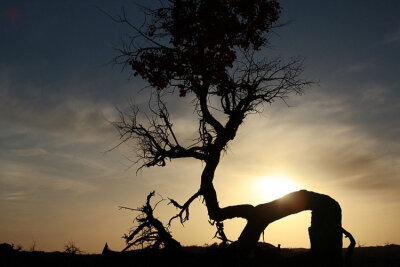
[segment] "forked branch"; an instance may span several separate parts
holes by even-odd
[[[189,208],[191,203],[202,194],[198,191],[193,195],[182,205],[181,205],[176,201],[170,198],[169,197],[170,202],[167,204],[171,204],[180,210],[178,213],[169,220],[168,225],[171,225],[172,221],[177,218],[181,219],[180,220],[180,223],[183,224],[189,219]]]

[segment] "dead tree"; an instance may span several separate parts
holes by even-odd
[[[115,21],[129,26],[133,32],[123,44],[115,61],[123,66],[132,68],[133,74],[147,81],[152,92],[150,107],[151,114],[147,115],[147,122],[140,117],[138,107],[132,107],[132,114],[120,113],[120,120],[114,123],[121,137],[121,143],[134,140],[137,146],[137,161],[139,168],[166,165],[167,161],[180,158],[192,158],[202,161],[204,167],[200,179],[200,187],[183,205],[174,200],[170,201],[180,210],[174,218],[179,218],[182,224],[189,219],[189,206],[196,199],[202,195],[211,222],[217,226],[217,232],[222,240],[227,240],[223,230],[223,220],[235,218],[245,218],[248,222],[238,241],[243,247],[249,248],[255,245],[262,231],[270,222],[299,211],[309,209],[313,210],[313,224],[310,230],[310,236],[313,250],[317,251],[319,247],[334,247],[335,254],[341,247],[341,224],[340,207],[329,197],[306,191],[301,191],[279,200],[254,207],[246,204],[226,207],[220,207],[214,185],[215,171],[230,141],[234,139],[238,130],[248,115],[262,112],[266,106],[278,100],[285,101],[290,94],[300,94],[311,82],[302,78],[303,65],[301,57],[292,58],[286,61],[279,57],[268,56],[269,40],[275,29],[282,25],[277,23],[281,10],[279,3],[273,0],[168,0],[160,2],[162,7],[151,9],[142,7],[146,17],[143,25],[137,26],[129,21],[124,11],[117,17],[112,17]],[[180,97],[188,97],[192,101],[195,113],[198,117],[197,136],[192,143],[184,142],[174,130],[164,96],[178,92]],[[320,228],[332,226],[332,233],[325,237],[328,241],[322,241]],[[329,217],[321,206],[335,211],[336,217]],[[297,203],[307,203],[301,206]]]
[[[120,207],[120,209],[126,209],[136,211],[141,213],[135,218],[134,223],[137,224],[128,234],[123,236],[125,240],[127,245],[122,251],[123,252],[131,248],[152,248],[156,249],[162,247],[166,249],[170,249],[175,250],[181,248],[180,243],[173,238],[166,227],[165,228],[161,221],[154,217],[153,212],[156,207],[163,199],[155,204],[153,208],[150,202],[155,193],[153,190],[147,197],[147,201],[142,207],[135,209],[130,208],[126,207]]]

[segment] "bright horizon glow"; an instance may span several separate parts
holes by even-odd
[[[289,193],[300,190],[300,185],[285,176],[281,175],[269,175],[267,176],[260,177],[255,180],[254,186],[254,190],[256,195],[260,200],[267,201],[272,201],[281,197]]]

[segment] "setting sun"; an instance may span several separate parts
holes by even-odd
[[[300,190],[300,186],[295,182],[282,175],[269,175],[271,176],[266,176],[258,178],[255,182],[254,185],[255,190],[260,199],[262,199],[265,201],[271,201],[281,197],[287,194],[295,191]]]

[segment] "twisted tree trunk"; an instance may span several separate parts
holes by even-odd
[[[217,199],[217,195],[212,182],[213,181],[215,169],[219,162],[219,157],[215,157],[207,163],[202,174],[201,193],[204,197],[210,219],[220,222],[237,217],[246,219],[247,223],[240,236],[237,242],[237,246],[241,249],[247,251],[254,249],[257,244],[261,234],[270,223],[296,213],[307,210],[312,210],[311,226],[309,228],[309,234],[311,246],[311,253],[317,265],[323,261],[325,265],[340,266],[342,259],[342,239],[341,210],[340,205],[333,199],[326,195],[304,190],[297,191],[271,202],[254,206],[248,204],[231,206],[220,208]]]
[[[271,202],[259,205],[253,208],[247,223],[238,240],[239,246],[245,249],[250,249],[255,247],[261,234],[270,223],[292,214],[307,210],[312,210],[311,226],[308,228],[310,240],[312,257],[317,265],[322,262],[326,265],[340,266],[342,259],[342,236],[341,213],[341,209],[338,203],[329,196],[304,190],[291,193],[281,198]]]

